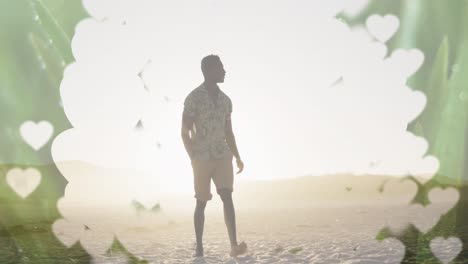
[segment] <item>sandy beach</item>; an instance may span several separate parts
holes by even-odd
[[[56,219],[52,229],[46,226],[42,227],[43,232],[34,233],[34,238],[49,247],[57,247],[56,254],[50,258],[62,260],[66,263],[88,263],[82,251],[63,252],[62,244],[77,249],[78,243],[92,256],[94,263],[129,263],[120,251],[110,250],[114,237],[118,240],[130,254],[149,263],[319,263],[347,263],[400,263],[405,253],[405,246],[393,237],[380,241],[375,238],[386,225],[395,233],[402,230],[411,222],[423,233],[428,232],[459,198],[453,192],[440,190],[430,194],[433,203],[426,207],[408,205],[416,190],[409,181],[402,185],[396,178],[386,183],[383,192],[379,192],[382,182],[390,178],[339,176],[329,178],[311,177],[275,182],[239,183],[234,196],[236,209],[238,242],[245,241],[248,246],[248,253],[237,258],[229,257],[230,248],[228,236],[223,217],[223,205],[217,194],[208,204],[205,216],[204,243],[205,257],[192,257],[195,247],[195,239],[193,223],[193,208],[196,200],[190,195],[160,197],[158,201],[161,205],[161,211],[151,211],[152,204],[146,204],[138,210],[127,205],[126,209],[106,208],[73,208],[68,204],[59,202],[59,208],[64,219]],[[432,250],[435,255],[449,259],[458,253],[459,248],[443,241]],[[22,233],[14,236],[21,241]],[[24,240],[30,239],[25,235]]]
[[[193,258],[195,242],[192,218],[190,214],[178,215],[176,220],[169,221],[165,227],[161,225],[155,226],[147,225],[127,228],[117,234],[118,238],[132,254],[151,263],[289,263],[399,263],[403,257],[405,248],[402,243],[394,239],[387,239],[380,242],[374,239],[381,228],[381,223],[388,222],[401,222],[405,214],[414,214],[418,212],[407,212],[405,207],[389,206],[385,208],[367,205],[343,207],[270,210],[238,210],[237,215],[238,221],[238,240],[248,242],[248,253],[238,258],[233,258],[228,255],[230,248],[221,209],[217,205],[206,213],[204,237],[205,257]],[[107,253],[99,256],[95,255],[95,263],[127,263],[118,253],[111,254]],[[455,248],[440,248],[441,253],[449,256],[457,253]],[[420,215],[421,221],[429,221],[426,215]]]
[[[159,232],[158,237],[148,238],[152,242],[128,247],[137,249],[133,253],[155,263],[400,263],[404,247],[398,243],[385,241],[380,243],[374,239],[377,227],[365,219],[385,216],[386,209],[356,207],[354,208],[319,208],[304,210],[290,210],[268,211],[254,210],[238,212],[239,240],[248,242],[249,254],[236,259],[228,256],[229,244],[226,230],[221,212],[217,214],[212,212],[207,216],[205,224],[205,258],[196,258],[190,257],[194,250],[194,234],[191,220],[189,216],[166,230]],[[134,232],[135,240],[138,240],[138,232]]]

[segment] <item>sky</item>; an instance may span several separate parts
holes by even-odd
[[[66,161],[83,161],[109,168],[131,168],[140,172],[115,176],[110,171],[107,179],[120,178],[118,190],[123,187],[122,181],[131,182],[133,187],[128,196],[153,197],[158,192],[189,193],[193,190],[192,169],[180,135],[184,97],[204,81],[199,64],[202,58],[210,53],[219,55],[227,72],[225,82],[219,86],[233,101],[232,123],[240,154],[245,164],[245,172],[236,176],[236,180],[268,180],[302,176],[340,173],[397,175],[416,174],[432,175],[438,168],[438,159],[427,155],[427,141],[406,131],[407,125],[423,111],[426,101],[425,95],[407,86],[406,81],[424,62],[424,55],[418,50],[388,51],[384,42],[374,36],[391,36],[398,28],[398,19],[377,19],[368,25],[352,28],[335,16],[340,12],[357,13],[368,1],[307,1],[303,0],[249,1],[200,1],[100,0],[84,0],[83,4],[92,17],[78,23],[71,47],[77,61],[67,66],[60,89],[65,112],[74,128],[59,135],[53,142],[52,155],[60,170],[69,181],[68,193],[78,193],[85,180],[107,177],[103,171],[82,170],[85,176],[75,173]],[[144,128],[135,131],[135,125],[140,119]],[[121,195],[121,191],[114,191],[115,196]],[[111,180],[103,181],[112,186]]]

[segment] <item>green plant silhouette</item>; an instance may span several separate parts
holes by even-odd
[[[3,180],[0,184],[0,263],[89,263],[91,259],[79,243],[70,248],[64,247],[51,230],[51,225],[56,219],[61,218],[56,206],[57,200],[63,196],[66,181],[56,168],[50,157],[50,142],[37,152],[24,142],[19,133],[19,126],[27,120],[40,121],[46,119],[54,125],[54,136],[69,128],[69,123],[60,105],[59,87],[65,66],[74,61],[70,41],[74,33],[74,27],[80,20],[88,16],[79,0],[0,0],[0,121],[0,174],[3,178],[11,168],[25,168],[34,167],[40,171],[43,179],[39,187],[25,199],[20,198]],[[438,263],[429,248],[430,240],[438,236],[458,236],[465,246],[453,263],[468,263],[468,197],[468,187],[464,184],[468,177],[468,131],[466,127],[468,119],[468,2],[464,0],[397,0],[393,1],[375,0],[359,16],[352,18],[341,15],[350,25],[363,24],[370,14],[393,14],[400,18],[400,29],[388,43],[390,51],[399,48],[418,48],[425,53],[425,62],[419,71],[409,80],[408,85],[414,89],[422,91],[427,97],[427,105],[423,113],[408,126],[408,130],[427,139],[430,145],[428,154],[436,156],[440,162],[438,174],[425,184],[419,184],[419,190],[414,202],[427,204],[427,193],[434,187],[457,187],[460,191],[460,202],[440,219],[439,223],[426,234],[422,234],[411,224],[403,234],[398,236],[385,229],[375,236],[378,240],[394,236],[405,244],[406,252],[403,263]],[[116,238],[111,250],[122,252],[133,263],[145,262],[129,254]]]

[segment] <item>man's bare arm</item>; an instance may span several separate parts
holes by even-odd
[[[238,151],[236,142],[232,127],[232,122],[230,117],[226,119],[225,126],[225,133],[226,141],[232,152],[236,158],[237,160],[241,160],[240,156]]]
[[[226,118],[225,127],[225,133],[226,141],[233,154],[236,158],[236,162],[239,170],[238,170],[237,174],[241,173],[242,172],[244,168],[244,164],[240,157],[237,147],[235,137],[233,132],[231,119],[230,115]]]
[[[194,120],[194,118],[186,115],[183,115],[182,120],[182,125],[181,134],[184,146],[191,160],[192,160],[193,156],[192,143],[190,135],[190,132],[193,126]]]

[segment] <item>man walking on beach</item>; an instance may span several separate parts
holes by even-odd
[[[201,62],[201,67],[204,78],[204,82],[189,93],[184,102],[184,107],[182,125],[182,137],[185,148],[191,160],[193,170],[196,205],[194,216],[194,222],[197,246],[195,256],[203,256],[203,245],[202,241],[204,225],[204,212],[207,202],[212,199],[210,188],[212,178],[218,193],[223,201],[225,222],[230,240],[231,246],[231,251],[230,255],[234,257],[245,253],[248,247],[244,242],[237,244],[235,214],[232,197],[234,176],[232,161],[234,155],[239,170],[237,174],[243,171],[244,165],[238,152],[231,122],[232,103],[230,98],[216,84],[224,82],[225,72],[221,59],[216,55],[210,55],[203,58]]]

